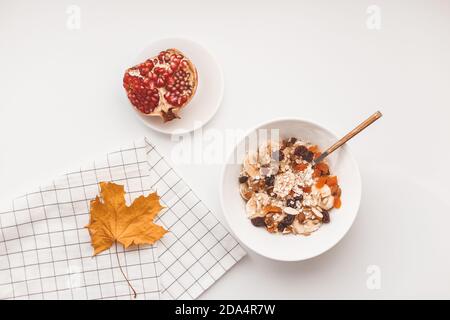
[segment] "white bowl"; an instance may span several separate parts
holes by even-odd
[[[246,215],[245,202],[240,196],[238,179],[244,154],[249,147],[250,136],[262,129],[279,129],[280,138],[295,137],[318,145],[322,151],[332,145],[338,138],[332,133],[320,125],[310,121],[289,118],[291,119],[280,119],[261,124],[252,130],[238,143],[225,164],[223,169],[220,194],[223,211],[231,230],[243,244],[258,254],[275,260],[286,261],[296,261],[305,260],[317,256],[331,248],[340,241],[350,228],[358,212],[361,195],[361,182],[359,170],[356,162],[349,150],[348,146],[342,147],[327,157],[331,173],[337,175],[342,191],[342,208],[334,209],[330,212],[331,223],[323,225],[315,232],[308,236],[271,234],[264,229],[253,226]],[[266,138],[260,136],[259,143],[271,138]]]
[[[193,98],[186,106],[181,109],[179,114],[181,118],[164,123],[160,117],[152,116],[145,116],[140,112],[130,103],[131,108],[135,111],[139,118],[149,127],[162,133],[171,134],[184,134],[198,129],[207,123],[216,113],[221,103],[223,97],[224,83],[222,71],[216,60],[209,51],[201,45],[194,41],[182,38],[166,38],[154,42],[141,52],[141,54],[134,60],[130,66],[139,64],[149,58],[157,55],[162,51],[170,48],[174,48],[178,49],[186,55],[193,63],[197,69],[198,75],[198,86]]]

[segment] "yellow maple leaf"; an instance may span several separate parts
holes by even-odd
[[[153,220],[163,207],[161,205],[159,201],[159,196],[155,193],[151,193],[147,197],[141,196],[134,200],[130,206],[126,206],[124,187],[110,182],[100,182],[101,193],[90,204],[90,223],[86,226],[89,230],[92,245],[94,249],[94,256],[107,249],[113,245],[115,241],[122,244],[126,248],[131,245],[148,244],[152,244],[163,236],[167,231],[161,226],[154,224]]]

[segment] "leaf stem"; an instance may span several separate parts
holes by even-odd
[[[137,294],[135,290],[131,284],[129,280],[125,274],[120,263],[118,251],[117,246],[117,242],[115,242],[116,255],[118,264],[121,272],[125,280],[127,281],[128,285],[131,289],[132,290],[134,299],[137,297]]]

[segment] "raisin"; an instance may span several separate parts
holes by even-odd
[[[323,217],[322,218],[322,222],[325,223],[329,223],[330,221],[330,216],[328,211],[324,210],[322,212]]]
[[[244,183],[248,181],[248,176],[240,176],[239,179],[239,183]]]
[[[252,218],[251,221],[252,224],[257,227],[264,227],[266,226],[265,219],[264,217],[254,217],[256,218]]]
[[[288,214],[287,216],[286,214],[286,218],[285,216],[281,223],[285,224],[287,226],[292,224],[296,216],[294,215],[292,215]]]
[[[295,215],[287,215],[278,225],[278,230],[279,232],[283,232],[285,228],[292,224],[295,218]]]
[[[302,156],[303,160],[304,160],[310,163],[314,158],[314,153],[310,152],[312,151],[308,151]]]
[[[297,202],[297,201],[302,202],[303,200],[303,195],[297,195],[299,196],[295,196],[293,199]]]
[[[292,208],[296,208],[296,201],[293,199],[288,199],[286,203],[287,206]]]
[[[273,175],[269,175],[271,176],[266,176],[265,178],[265,182],[266,186],[273,186],[275,181],[275,176]]]
[[[297,138],[293,137],[292,137],[288,139],[287,143],[286,143],[288,147],[293,146],[297,140]]]
[[[302,145],[297,147],[296,147],[294,151],[294,155],[297,156],[302,157],[308,152],[310,151],[304,146]]]

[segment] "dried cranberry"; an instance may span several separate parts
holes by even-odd
[[[322,221],[324,223],[329,223],[330,221],[330,217],[329,212],[324,210],[323,212],[322,210],[322,216],[323,214]]]
[[[294,155],[299,157],[303,157],[308,151],[308,150],[305,146],[301,145],[301,146],[296,147],[294,151]]]
[[[275,181],[275,176],[273,175],[269,175],[271,176],[266,176],[265,178],[265,182],[266,186],[273,186]]]
[[[288,139],[286,145],[289,147],[294,145],[297,140],[297,138],[293,137],[292,137]]]
[[[252,224],[257,227],[265,227],[266,225],[264,217],[254,217],[256,218],[252,218],[251,221]]]
[[[239,179],[239,183],[244,183],[248,181],[248,176],[240,176]]]
[[[304,160],[310,163],[314,158],[314,153],[308,150],[304,155],[302,155],[303,160]]]

